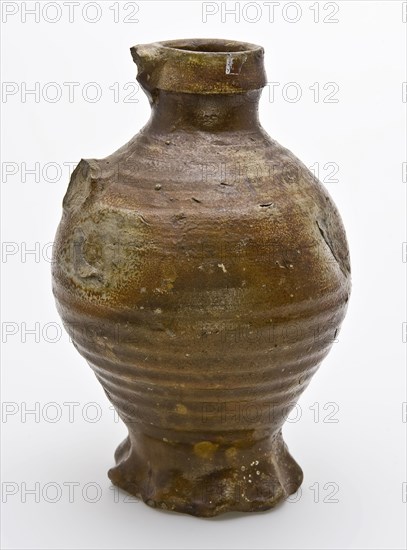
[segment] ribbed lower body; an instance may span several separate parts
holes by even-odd
[[[340,290],[311,301],[274,308],[253,309],[241,307],[235,313],[237,328],[230,322],[198,308],[184,315],[183,311],[176,314],[166,306],[158,310],[131,310],[121,313],[81,312],[79,306],[61,310],[68,329],[80,327],[71,333],[76,346],[92,368],[111,402],[128,429],[129,435],[116,451],[116,465],[108,473],[114,484],[154,507],[206,517],[233,511],[252,512],[270,509],[296,491],[302,483],[302,471],[289,453],[281,435],[283,423],[330,348],[344,314],[344,306],[332,304],[333,297],[337,303]],[[232,330],[219,330],[230,323]]]

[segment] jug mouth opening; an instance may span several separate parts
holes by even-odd
[[[211,54],[251,53],[256,52],[263,53],[263,48],[254,44],[232,40],[216,39],[185,39],[181,40],[165,41],[157,43],[166,48],[194,53]]]
[[[180,93],[211,94],[225,94],[244,93],[251,90],[261,89],[267,83],[264,68],[264,50],[261,46],[249,43],[232,40],[212,38],[191,38],[156,42],[149,44],[140,44],[131,48],[131,53],[139,71],[137,78],[141,85],[151,98],[155,97],[158,90]]]

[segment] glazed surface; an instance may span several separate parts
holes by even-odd
[[[119,151],[102,160],[82,160],[71,177],[54,249],[53,286],[59,312],[79,352],[85,357],[129,430],[129,437],[116,452],[117,466],[109,474],[113,482],[153,505],[199,515],[214,515],[223,511],[268,509],[299,487],[302,471],[290,456],[281,437],[282,424],[336,338],[347,307],[350,289],[349,254],[341,218],[327,191],[294,155],[270,138],[256,121],[258,93],[251,102],[244,95],[205,96],[158,92],[153,101],[153,115],[146,127]],[[243,474],[255,464],[255,480]],[[208,486],[212,497],[204,499]]]

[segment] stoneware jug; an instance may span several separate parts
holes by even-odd
[[[346,311],[350,290],[349,254],[344,228],[332,198],[312,173],[289,151],[270,138],[258,121],[258,101],[266,82],[263,47],[247,43],[216,39],[188,39],[153,43],[130,48],[138,70],[137,79],[151,103],[151,118],[136,136],[110,156],[99,160],[81,160],[73,173],[63,203],[63,214],[54,245],[53,285],[58,311],[78,351],[87,361],[128,429],[128,437],[118,446],[109,476],[113,483],[154,507],[208,517],[229,511],[258,511],[270,509],[300,487],[303,472],[289,453],[282,436],[282,424],[332,346]]]

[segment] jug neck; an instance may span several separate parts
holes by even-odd
[[[239,94],[226,95],[222,94],[192,94],[168,92],[159,90],[152,105],[152,111],[149,123],[149,129],[154,132],[172,132],[178,130],[193,131],[230,132],[254,130],[260,126],[258,115],[258,105],[261,92],[260,90]]]

